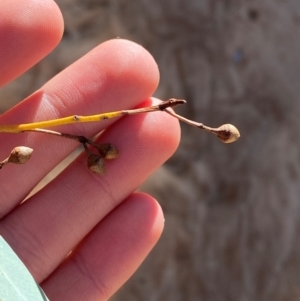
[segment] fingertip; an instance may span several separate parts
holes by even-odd
[[[1,67],[0,82],[0,86],[12,80],[31,67],[49,53],[59,42],[62,36],[63,30],[63,20],[62,15],[56,3],[51,0],[40,1],[34,0],[3,0],[1,4],[0,19],[0,63]]]
[[[175,118],[168,114],[164,112],[158,112],[158,114],[147,114],[147,118],[151,119],[151,123],[155,124],[156,130],[149,127],[147,132],[148,138],[154,140],[159,147],[157,147],[157,152],[165,151],[168,158],[172,156],[177,149],[179,145],[181,137],[181,129],[179,121]],[[160,103],[162,101],[155,98],[153,98],[153,105]]]
[[[157,88],[159,81],[159,69],[153,57],[143,46],[131,41],[123,39],[112,39],[103,43],[93,50],[92,52],[96,53],[101,56],[101,62],[99,62],[99,67],[105,70],[105,76],[107,81],[112,83],[119,82],[122,86],[123,93],[126,94],[134,95],[137,90],[137,87],[142,86],[144,87],[144,94],[151,96]],[[127,90],[123,88],[127,84],[128,88]],[[136,85],[132,85],[133,81]]]
[[[162,209],[159,203],[151,196],[145,193],[140,192],[136,192],[131,196],[129,201],[134,208],[135,213],[134,214],[135,223],[136,223],[142,231],[141,236],[148,246],[147,247],[147,251],[154,246],[160,237],[162,233],[164,226],[164,217]]]
[[[161,164],[171,157],[177,149],[180,142],[181,134],[180,122],[175,118],[164,112],[160,112],[150,113],[134,117],[131,117],[131,121],[135,128],[129,132],[137,134],[135,146],[136,150],[147,150],[150,156],[145,156],[144,162],[148,161],[151,162],[153,167],[155,161],[159,162]],[[139,107],[145,107],[155,105],[162,102],[160,99],[152,98],[142,103]]]
[[[49,39],[48,44],[49,42],[48,47],[51,50],[56,46],[58,45],[62,38],[64,30],[64,21],[63,16],[60,9],[57,4],[57,3],[52,0],[48,0],[44,2],[45,6],[48,2],[48,6],[43,9],[43,13],[44,12],[42,16],[44,19],[43,25],[45,29],[45,31],[47,35],[47,39]],[[43,35],[44,33],[40,34]]]

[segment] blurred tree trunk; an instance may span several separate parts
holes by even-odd
[[[64,39],[56,51],[31,71],[23,76],[24,89],[20,88],[23,80],[16,82],[21,98],[29,93],[28,80],[32,91],[49,78],[102,40],[119,36],[136,41],[150,51],[157,61],[161,72],[161,84],[155,96],[165,99],[171,97],[188,99],[188,105],[178,110],[184,115],[212,126],[217,126],[229,122],[235,124],[241,131],[242,137],[238,143],[231,145],[224,145],[211,136],[183,125],[182,132],[182,141],[179,149],[172,159],[147,182],[143,189],[155,195],[162,205],[166,218],[166,226],[162,238],[149,257],[134,276],[112,300],[164,301],[199,300],[215,301],[232,300],[267,300],[280,301],[297,300],[300,296],[300,242],[299,238],[300,196],[299,106],[300,83],[300,2],[295,1],[243,0],[151,0],[56,0],[64,14],[66,25]],[[1,98],[15,90],[12,84],[3,91]]]

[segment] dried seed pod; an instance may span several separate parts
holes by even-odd
[[[113,144],[109,143],[106,143],[102,144],[98,144],[94,145],[95,149],[96,147],[98,151],[102,158],[109,160],[117,158],[119,156],[119,152],[118,150]]]
[[[102,175],[105,173],[105,164],[104,159],[100,156],[96,154],[90,153],[89,153],[87,161],[88,168],[93,172],[97,174]]]
[[[15,147],[11,152],[8,158],[8,163],[21,164],[25,164],[30,158],[32,154],[33,150],[31,148],[23,146],[17,146],[19,147]]]
[[[218,128],[217,129],[216,133],[218,138],[224,143],[231,143],[236,141],[240,136],[240,134],[237,128],[234,126],[230,124],[226,124],[222,125]]]

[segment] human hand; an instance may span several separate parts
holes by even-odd
[[[80,134],[90,137],[105,129],[98,141],[113,143],[120,150],[120,158],[107,162],[107,173],[103,176],[94,175],[87,169],[85,153],[77,159],[53,181],[21,205],[22,201],[41,179],[77,146],[73,141],[36,133],[12,134],[1,134],[0,158],[5,158],[15,146],[24,145],[35,149],[32,158],[25,166],[8,165],[0,171],[1,200],[0,205],[0,233],[25,264],[51,301],[62,300],[106,300],[128,279],[144,259],[157,241],[163,228],[163,215],[159,205],[151,196],[134,192],[139,185],[175,151],[179,140],[179,123],[165,112],[125,117],[121,119],[89,124],[68,126],[64,128],[65,132]],[[126,40],[112,40],[100,45],[49,81],[38,91],[0,118],[0,123],[8,124],[50,119],[76,114],[84,115],[134,107],[143,103],[148,105],[151,101],[150,97],[156,88],[160,77],[154,59],[141,47]],[[62,34],[63,24],[60,12],[53,1],[15,0],[2,0],[0,14],[0,86],[8,83],[41,59],[57,45]]]

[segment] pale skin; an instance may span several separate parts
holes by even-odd
[[[178,121],[164,111],[109,120],[97,123],[78,124],[64,127],[68,133],[81,134],[90,137],[104,129],[108,129],[98,142],[110,142],[117,146],[120,152],[119,158],[108,162],[105,176],[95,176],[86,167],[86,156],[82,155],[55,180],[21,206],[20,203],[38,182],[78,145],[74,141],[37,133],[13,134],[0,133],[0,158],[5,158],[16,145],[25,145],[35,149],[32,158],[23,166],[8,166],[0,171],[0,233],[23,261],[36,280],[42,287],[51,301],[64,300],[108,300],[134,272],[156,243],[163,229],[164,219],[160,206],[151,196],[134,192],[151,173],[173,154],[179,142],[180,132]],[[158,101],[149,99],[158,85],[159,74],[156,64],[148,52],[137,44],[122,40],[112,40],[98,46],[52,79],[12,110],[0,117],[0,124],[14,124],[53,119],[76,114],[87,115],[148,105]],[[63,22],[59,9],[52,0],[37,1],[29,0],[2,0],[0,12],[0,86],[4,86],[27,70],[55,48],[59,42],[63,31]],[[70,250],[75,251],[65,260]]]

